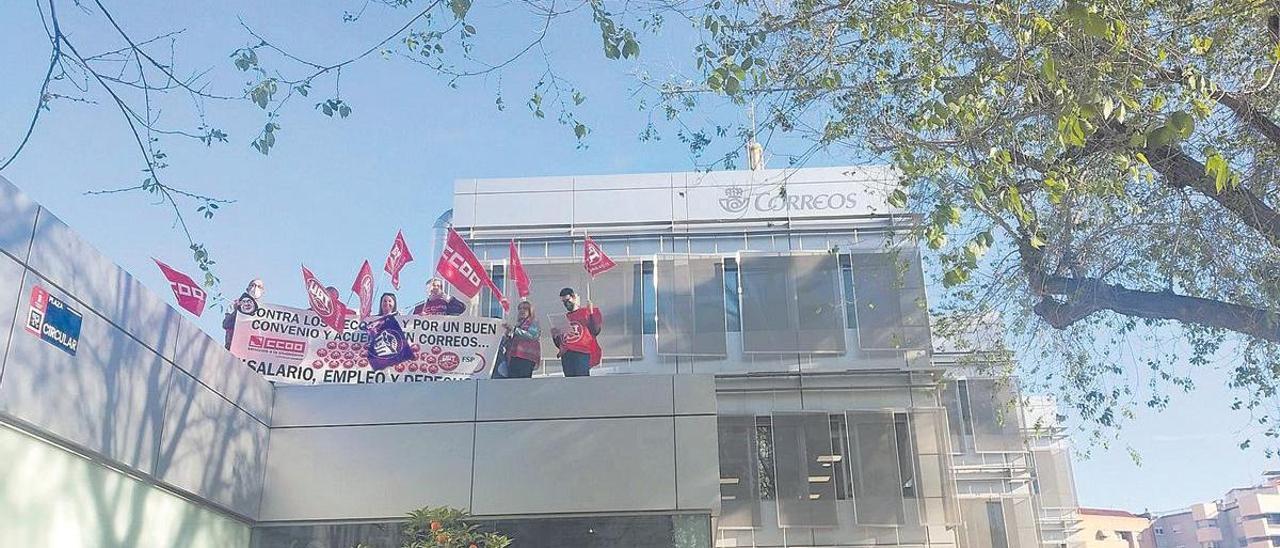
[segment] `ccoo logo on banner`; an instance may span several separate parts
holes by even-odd
[[[499,319],[446,316],[394,316],[391,320],[398,324],[408,348],[399,348],[399,336],[393,341],[385,337],[386,329],[370,329],[370,322],[376,325],[386,320],[374,317],[365,322],[348,315],[342,334],[331,328],[314,311],[274,305],[263,304],[250,314],[238,314],[230,351],[246,365],[273,381],[298,384],[412,382],[482,378],[489,377],[501,339]],[[380,370],[368,358],[403,353],[404,360]],[[369,336],[371,331],[376,332],[374,341]]]

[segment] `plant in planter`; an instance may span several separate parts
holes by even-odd
[[[445,507],[425,507],[410,512],[403,530],[405,539],[402,548],[505,548],[511,545],[512,541],[509,537],[497,533],[480,531],[477,525],[467,521],[470,515],[462,510]],[[369,548],[362,544],[354,548]]]

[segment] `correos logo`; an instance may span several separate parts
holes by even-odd
[[[751,209],[763,213],[786,211],[817,211],[851,209],[860,205],[854,193],[783,194],[772,191],[749,195],[742,187],[728,187],[724,189],[723,196],[719,201],[720,207],[727,212],[737,214]]]
[[[740,213],[746,210],[750,203],[750,199],[745,195],[745,191],[741,188],[737,187],[729,187],[724,189],[724,196],[719,201],[720,206],[726,211],[730,213]]]

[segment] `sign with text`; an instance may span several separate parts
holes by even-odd
[[[364,321],[348,316],[342,334],[327,326],[319,316],[311,310],[264,304],[251,314],[238,314],[230,352],[271,381],[299,384],[411,382],[488,378],[502,337],[499,319],[450,316],[395,316],[411,352],[411,358],[377,371],[369,363],[369,322],[380,321],[375,317]]]
[[[83,318],[80,312],[73,309],[65,302],[52,295],[39,285],[34,285],[31,292],[26,324],[27,331],[72,356],[76,355]]]

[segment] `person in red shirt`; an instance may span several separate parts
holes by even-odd
[[[603,317],[601,311],[589,302],[586,307],[580,306],[580,301],[573,288],[565,288],[560,291],[560,298],[567,311],[568,328],[563,333],[560,329],[552,328],[553,341],[558,348],[565,377],[582,376],[589,376],[590,368],[600,364],[602,353],[597,338],[603,326]]]

